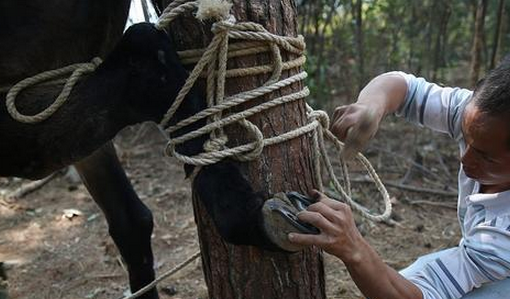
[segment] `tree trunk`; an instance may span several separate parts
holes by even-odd
[[[432,49],[434,28],[436,13],[436,9],[439,0],[433,0],[430,4],[428,8],[428,21],[426,26],[425,39],[425,53],[424,58],[425,56],[427,62],[425,66],[425,70],[428,76],[428,77],[432,77],[433,53]]]
[[[498,49],[500,42],[500,38],[502,31],[503,27],[502,16],[503,18],[504,8],[504,4],[505,0],[500,0],[499,3],[497,14],[497,18],[495,28],[494,36],[491,55],[489,68],[492,69],[495,67],[496,60]]]
[[[432,81],[437,81],[438,74],[438,69],[444,65],[444,54],[445,44],[447,40],[446,36],[447,34],[447,27],[452,10],[451,7],[452,4],[451,1],[445,1],[440,4],[442,8],[439,20],[438,31],[436,37],[434,54],[432,74]]]
[[[356,0],[352,7],[352,14],[355,21],[355,27],[354,34],[356,49],[357,63],[358,61],[357,70],[357,79],[358,90],[359,92],[364,86],[364,48],[363,27],[362,4],[363,4],[362,0]]]
[[[319,40],[318,38],[319,36],[321,20],[322,20],[323,8],[322,1],[320,1],[314,5],[313,14],[313,26],[314,30],[312,35],[310,36],[313,36],[313,42],[310,46],[309,49],[309,53],[314,56],[316,56],[316,53]]]
[[[193,198],[195,217],[198,227],[204,272],[210,298],[220,299],[241,298],[245,299],[280,298],[311,298],[318,299],[325,298],[324,276],[321,252],[315,248],[292,254],[286,254],[263,251],[251,246],[235,246],[225,243],[217,233],[212,220],[194,192]],[[273,146],[265,148],[261,157],[252,162],[239,164],[241,170],[252,184],[254,189],[263,193],[266,197],[276,192],[294,190],[306,193],[316,186],[312,176],[312,166],[310,140],[305,136]],[[297,27],[296,16],[296,9],[292,0],[234,0],[233,12],[237,21],[253,21],[261,24],[271,32],[282,35],[295,36]],[[305,106],[304,101],[298,101],[268,110],[249,119],[258,126],[266,137],[278,135],[306,123]],[[178,45],[179,50],[204,47],[210,40],[210,29],[204,26],[188,15],[172,23],[169,29],[171,35]],[[229,95],[255,88],[267,80],[267,75],[228,79],[225,94]],[[230,61],[228,67],[241,67],[255,63],[268,63],[268,54],[263,54],[256,57],[247,57]],[[227,130],[231,147],[246,142],[245,131],[237,127]],[[273,97],[287,94],[300,87],[296,84],[273,95]],[[283,74],[295,74],[297,69]]]
[[[470,72],[470,83],[473,88],[477,84],[480,69],[481,59],[481,55],[483,40],[483,36],[485,13],[486,12],[487,0],[478,0],[476,13],[475,24],[475,31],[471,55],[472,56]]]

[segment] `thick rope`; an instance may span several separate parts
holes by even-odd
[[[59,69],[47,71],[25,79],[14,85],[9,91],[6,97],[6,103],[7,109],[12,118],[20,122],[33,124],[43,121],[52,115],[67,101],[72,90],[80,78],[85,74],[93,72],[101,62],[100,58],[96,57],[89,63],[80,63],[67,66]],[[16,98],[19,93],[26,88],[33,85],[60,77],[71,73],[70,77],[67,80],[61,92],[50,106],[35,115],[25,115],[19,112],[16,107]]]
[[[217,21],[213,26],[214,37],[206,49],[187,50],[179,53],[185,63],[196,63],[190,75],[173,103],[160,123],[161,128],[165,127],[173,116],[198,78],[207,78],[207,100],[208,108],[166,129],[168,135],[207,117],[208,123],[199,129],[169,140],[165,153],[176,158],[184,163],[200,166],[216,163],[224,158],[232,157],[241,161],[253,160],[260,155],[264,147],[276,144],[311,133],[314,150],[313,155],[315,178],[322,192],[321,160],[333,182],[334,187],[348,204],[365,218],[375,221],[387,221],[391,214],[391,204],[387,191],[368,160],[361,153],[357,154],[356,159],[363,165],[381,193],[385,204],[385,211],[380,215],[373,215],[364,207],[354,201],[351,197],[351,188],[346,161],[340,160],[345,189],[338,180],[326,150],[324,137],[333,143],[340,154],[344,145],[329,130],[329,116],[323,111],[314,111],[310,106],[306,105],[309,123],[303,126],[277,136],[265,138],[259,129],[250,122],[246,118],[273,107],[305,98],[310,93],[306,87],[299,91],[271,100],[237,113],[222,117],[224,111],[304,80],[308,74],[302,72],[281,80],[282,70],[294,69],[303,65],[305,61],[303,53],[305,47],[302,37],[294,38],[278,36],[268,32],[260,25],[253,23],[237,23],[231,18]],[[224,88],[226,78],[258,75],[256,74],[272,73],[268,81],[263,86],[224,98]],[[274,64],[240,69],[227,70],[227,62],[228,58],[271,52]],[[226,147],[227,138],[223,131],[224,126],[238,122],[250,132],[255,141],[232,148]],[[156,27],[163,29],[180,14],[199,7],[199,1],[191,2],[184,0],[176,0],[164,11]],[[205,152],[190,157],[177,152],[175,146],[205,134],[209,134],[209,139],[204,146]],[[133,295],[122,299],[134,299],[154,287],[157,283],[175,272],[172,269]],[[298,58],[283,63],[280,51],[280,47],[287,52],[298,55]],[[238,39],[244,41],[229,45],[229,39]],[[197,252],[187,260],[196,259],[201,252]],[[197,166],[194,173],[200,171]]]
[[[164,128],[173,116],[191,88],[200,77],[207,77],[207,100],[208,108],[166,129],[169,134],[207,117],[208,123],[199,129],[169,140],[165,151],[167,155],[175,157],[183,163],[201,166],[212,164],[229,157],[244,161],[254,160],[261,153],[264,147],[282,142],[313,132],[315,178],[322,191],[321,164],[325,165],[326,170],[332,181],[334,188],[351,207],[365,218],[375,221],[387,221],[391,214],[391,203],[387,191],[367,159],[361,153],[356,156],[357,161],[365,168],[382,195],[385,207],[384,212],[379,215],[373,215],[366,208],[355,202],[352,198],[347,166],[345,162],[341,160],[342,176],[345,187],[341,184],[334,171],[325,148],[325,140],[332,142],[339,154],[343,149],[343,145],[329,130],[329,118],[324,111],[315,111],[307,105],[309,124],[277,136],[265,139],[257,127],[245,119],[249,117],[271,108],[305,98],[310,93],[306,87],[294,93],[273,99],[240,112],[223,116],[224,111],[302,80],[307,76],[304,72],[281,80],[282,70],[294,69],[303,65],[305,61],[304,53],[305,45],[302,37],[289,37],[272,34],[259,24],[248,22],[236,23],[232,16],[227,19],[222,19],[214,23],[212,29],[214,36],[211,42],[205,50],[188,50],[181,53],[188,62],[198,61],[173,104],[167,112],[160,124]],[[271,73],[269,80],[261,87],[224,98],[224,86],[226,78],[264,74]],[[255,54],[262,52],[270,52],[273,61],[270,65],[248,67],[241,69],[227,69],[227,58]],[[227,139],[223,131],[223,127],[237,123],[242,125],[252,137],[252,142],[231,148],[226,147]],[[209,137],[204,146],[204,152],[190,157],[175,151],[178,145],[198,137],[209,133]],[[167,15],[161,17],[158,26],[162,27],[166,26],[181,13],[200,7],[200,1],[188,2],[183,1],[174,8],[177,13],[170,10]],[[299,56],[288,61],[282,61],[281,50]],[[237,40],[229,51],[229,39]],[[258,48],[253,51],[246,47]]]

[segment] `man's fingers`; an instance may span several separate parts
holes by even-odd
[[[351,159],[355,154],[363,149],[374,135],[377,130],[380,119],[377,115],[377,111],[367,106],[363,105],[352,104],[352,105],[343,106],[339,107],[335,110],[330,129],[333,134],[340,140],[344,142],[345,147],[341,156],[345,159]]]
[[[322,231],[331,232],[335,230],[335,228],[331,221],[328,219],[323,215],[321,213],[309,211],[304,211],[297,214],[298,219],[304,222],[311,224],[317,228]]]
[[[363,149],[365,144],[364,141],[361,136],[357,127],[350,127],[347,131],[346,136],[344,142],[344,147],[341,153],[341,158],[345,160],[349,160],[353,158],[357,153]]]
[[[325,198],[327,198],[327,196],[321,192],[315,189],[312,189],[309,193],[310,197],[316,201],[319,201]]]
[[[330,223],[337,224],[341,222],[343,218],[343,214],[340,212],[330,207],[321,201],[322,202],[316,203],[308,207],[307,211],[311,212],[315,212],[319,213],[329,221]]]
[[[331,131],[339,140],[344,141],[347,135],[348,130],[353,126],[355,125],[355,119],[349,115],[346,116],[339,119],[331,125]]]
[[[289,240],[294,243],[298,244],[312,246],[310,245],[321,244],[322,242],[323,236],[321,235],[306,234],[290,233],[288,236]]]
[[[342,105],[344,106],[337,107],[334,112],[333,114],[333,118],[331,124],[333,124],[335,122],[344,114],[348,107],[348,105]]]
[[[350,207],[346,204],[338,201],[325,196],[320,198],[320,202],[315,204],[312,205],[307,209],[310,210],[312,209],[314,211],[319,208],[323,205],[326,206],[331,209],[337,211],[346,211]],[[321,204],[320,206],[319,203]]]
[[[328,206],[334,210],[340,211],[344,211],[348,209],[350,209],[350,207],[346,204],[337,200],[333,199],[329,197],[323,193],[315,189],[312,189],[309,193],[310,197],[318,202],[320,202]],[[314,204],[310,205],[314,207]]]
[[[344,143],[345,145],[341,155],[342,158],[348,160],[352,158],[359,152],[364,149],[369,142],[375,134],[377,130],[377,123],[376,118],[373,112],[367,111],[359,120],[356,124],[349,128],[346,134]]]

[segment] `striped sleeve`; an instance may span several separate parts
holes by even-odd
[[[461,120],[463,108],[472,95],[472,91],[466,89],[446,87],[442,87],[436,84],[428,82],[423,78],[418,78],[413,75],[400,72],[389,72],[392,74],[399,74],[405,78],[408,88],[406,98],[404,104],[400,107],[396,113],[397,116],[401,116],[412,123],[427,127],[435,131],[449,134],[452,138],[457,139],[461,134]]]
[[[474,289],[479,287],[483,284],[502,280],[510,276],[510,230],[509,232],[510,222],[507,216],[490,219],[474,227],[465,237],[460,246],[440,257],[430,262],[420,271],[408,277],[409,280],[419,287],[423,294],[423,299],[456,299],[462,297]]]

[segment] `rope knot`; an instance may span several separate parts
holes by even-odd
[[[245,119],[244,119],[239,122],[255,139],[252,145],[253,145],[253,149],[246,152],[235,155],[236,159],[243,161],[250,161],[258,158],[261,154],[264,148],[264,137],[262,133],[258,127],[251,122]]]
[[[220,134],[222,135],[215,137],[217,138],[207,140],[204,144],[204,150],[207,152],[213,152],[223,150],[226,146],[227,141],[228,143],[228,137],[224,134]]]
[[[211,29],[212,33],[217,34],[228,32],[228,31],[233,29],[236,23],[236,19],[233,15],[229,15],[229,17],[223,20],[219,21],[218,21],[213,24]]]
[[[311,120],[317,120],[321,125],[323,129],[328,129],[330,125],[330,120],[328,115],[325,111],[319,110],[314,110],[310,112],[309,113],[308,118]]]

